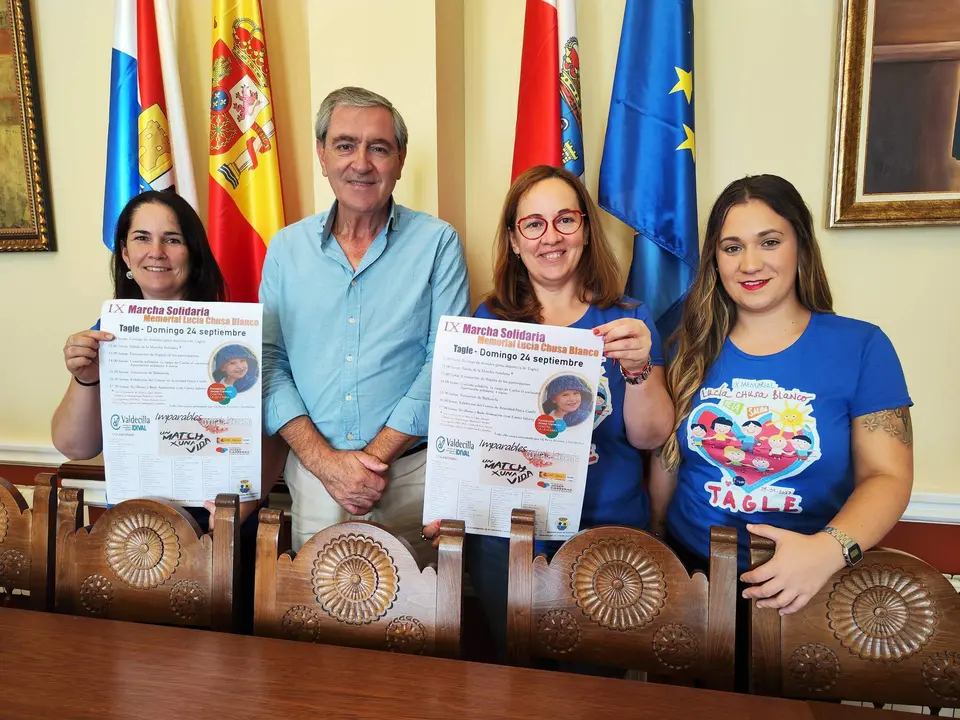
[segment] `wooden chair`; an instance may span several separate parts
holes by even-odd
[[[528,666],[534,656],[646,671],[665,679],[696,680],[714,689],[733,689],[737,566],[736,529],[715,527],[711,531],[710,583],[702,572],[689,575],[673,551],[648,532],[622,527],[600,527],[583,531],[566,541],[549,563],[542,554],[534,558],[534,511],[515,509],[511,521],[507,630],[508,652],[512,663]]]
[[[50,611],[53,601],[53,577],[54,525],[52,521],[55,511],[56,497],[53,491],[54,485],[52,474],[38,474],[34,482],[33,509],[29,509],[21,493],[7,480],[0,478],[0,606]],[[13,594],[14,590],[28,591],[29,595]]]
[[[441,521],[438,563],[421,570],[410,545],[373,522],[355,521],[334,525],[314,535],[295,553],[279,546],[283,515],[279,509],[262,509],[259,516],[257,545],[254,634],[263,636],[411,653],[458,657],[460,647],[464,525],[462,521]]]
[[[107,509],[91,527],[82,527],[83,493],[82,489],[60,489],[57,535],[56,611],[64,613],[161,624],[206,627],[228,632],[234,630],[239,556],[238,495],[217,495],[213,533],[202,534],[195,520],[184,509],[165,501],[146,499],[124,501]]]
[[[940,572],[916,557],[897,550],[876,549],[867,552],[859,565],[838,572],[801,612],[781,617],[775,609],[750,609],[751,657],[750,678],[752,692],[763,695],[824,700],[844,700],[947,708],[960,707],[960,596]],[[755,567],[772,558],[775,547],[771,540],[751,536],[751,565]]]

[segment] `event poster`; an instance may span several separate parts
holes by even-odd
[[[443,518],[464,520],[468,533],[509,537],[511,511],[516,508],[536,510],[536,539],[563,540],[579,531],[604,341],[589,330],[446,316],[440,319],[434,350],[424,512],[424,524]]]
[[[101,411],[107,499],[110,504],[133,498],[152,497],[167,499],[186,506],[200,506],[220,493],[237,493],[242,501],[260,498],[262,308],[259,304],[126,300],[112,300],[103,304],[100,329],[113,334],[116,339],[100,344]]]

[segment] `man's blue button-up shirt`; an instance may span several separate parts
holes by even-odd
[[[363,449],[385,425],[408,435],[427,436],[434,341],[440,315],[469,315],[468,280],[462,245],[455,228],[440,219],[392,203],[389,220],[354,270],[332,232],[337,203],[328,211],[305,219],[281,230],[270,242],[263,267],[260,300],[264,306],[263,346],[264,362],[264,424],[271,435],[297,416],[307,415],[334,449]]]

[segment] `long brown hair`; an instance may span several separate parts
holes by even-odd
[[[797,190],[790,182],[778,176],[766,174],[744,177],[729,184],[716,200],[709,216],[699,269],[684,305],[680,327],[669,343],[677,349],[667,371],[668,387],[674,400],[676,414],[674,430],[662,449],[661,462],[666,469],[675,469],[681,460],[677,431],[691,411],[693,402],[708,370],[717,359],[724,343],[737,321],[737,308],[720,281],[715,259],[723,225],[730,208],[751,200],[761,201],[791,224],[798,240],[798,262],[795,292],[801,305],[811,312],[833,313],[832,297],[818,244],[814,233],[811,213]]]
[[[527,269],[519,257],[512,251],[511,236],[515,230],[519,203],[525,194],[542,181],[554,178],[561,179],[571,187],[577,195],[580,211],[584,213],[585,246],[577,268],[580,300],[605,309],[615,305],[628,306],[622,300],[622,285],[617,262],[599,222],[599,209],[578,177],[561,167],[538,165],[527,170],[514,181],[505,198],[495,241],[494,289],[485,300],[490,311],[501,320],[542,322],[542,308],[535,294]]]

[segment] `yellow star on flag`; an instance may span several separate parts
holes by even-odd
[[[684,123],[683,128],[687,137],[684,142],[676,148],[677,151],[682,150],[690,150],[695,163],[695,144],[694,131]]]
[[[692,70],[691,72],[685,71],[679,67],[674,67],[678,77],[677,83],[671,90],[669,94],[680,91],[684,92],[688,104],[690,103],[693,90]]]

